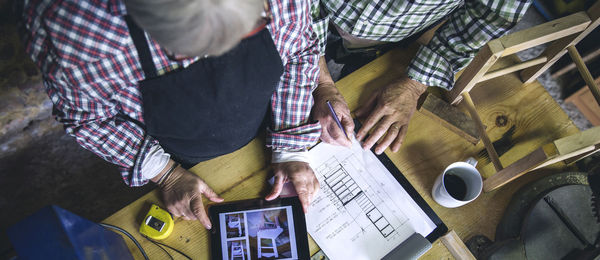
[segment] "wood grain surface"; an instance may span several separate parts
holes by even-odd
[[[446,224],[464,240],[476,234],[481,234],[493,239],[496,227],[513,193],[524,184],[548,173],[562,171],[564,165],[554,165],[525,175],[493,192],[483,194],[472,203],[453,209],[442,208],[432,200],[430,193],[435,178],[451,163],[473,156],[479,160],[478,168],[486,178],[494,172],[482,144],[474,145],[417,111],[410,122],[406,140],[398,153],[386,152],[389,157]],[[578,132],[577,129],[543,87],[536,82],[524,86],[514,72],[475,86],[471,94],[487,131],[499,154],[502,163],[508,165],[533,151],[548,142]],[[266,180],[270,174],[268,166],[269,155],[264,147],[264,137],[259,137],[243,148],[233,153],[198,164],[191,170],[200,176],[220,195],[228,201],[262,197],[270,190]],[[392,51],[336,83],[346,99],[351,110],[355,110],[376,89],[390,82],[404,72],[407,65],[418,48],[417,44],[405,49]],[[125,228],[134,235],[153,259],[162,259],[167,256],[160,249],[143,239],[138,232],[139,224],[152,203],[162,204],[156,189],[103,221]],[[196,259],[209,259],[209,234],[199,222],[176,220],[174,233],[163,242],[179,249]],[[421,259],[452,259],[451,253],[437,240],[430,250]],[[132,242],[125,240],[136,259],[142,258]],[[317,245],[310,239],[311,255],[319,250]]]

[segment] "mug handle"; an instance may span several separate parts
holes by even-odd
[[[476,166],[478,162],[475,158],[471,157],[469,157],[465,162],[473,166],[473,167],[477,167]]]

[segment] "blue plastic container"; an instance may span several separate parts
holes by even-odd
[[[85,219],[57,206],[52,205],[44,208],[7,229],[7,234],[18,255],[18,259],[133,259],[122,237],[112,231],[108,230],[97,224]]]

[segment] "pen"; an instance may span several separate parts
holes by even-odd
[[[327,99],[326,104],[327,104],[330,111],[339,128],[342,130],[346,137],[346,138],[350,139],[349,138],[339,119],[336,114],[332,106],[330,101],[328,100]]]

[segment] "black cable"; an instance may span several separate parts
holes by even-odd
[[[130,233],[123,229],[117,226],[111,225],[112,224],[98,223],[102,226],[107,228],[116,230],[121,232],[128,236],[135,244],[138,248],[146,260],[149,260],[148,256],[139,243]],[[162,246],[166,247],[178,253],[186,258],[190,260],[192,260],[192,258],[187,255],[179,250],[176,249],[170,246],[157,241],[151,239],[144,235],[142,235],[143,237],[154,244],[167,254],[170,258],[170,259],[174,259],[172,255],[165,249]]]
[[[160,247],[160,245],[164,246],[178,253],[186,258],[190,260],[192,260],[193,259],[184,253],[170,246],[157,241],[151,239],[145,236],[144,236],[146,239]]]
[[[119,231],[121,232],[130,238],[138,248],[142,254],[145,260],[149,260],[149,258],[146,253],[143,249],[139,243],[130,233],[123,229],[119,227],[113,225],[102,223],[98,223],[103,227]]]
[[[154,241],[153,240],[149,239],[145,236],[144,237],[155,245],[168,255],[171,260],[174,260],[173,256],[164,248],[158,244]]]

